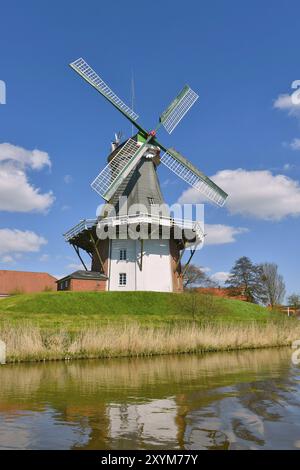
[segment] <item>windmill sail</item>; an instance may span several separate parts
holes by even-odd
[[[178,176],[218,205],[223,206],[228,195],[210,179],[200,171],[178,152],[174,149],[169,149],[161,156],[161,162]]]
[[[160,121],[163,125],[169,134],[171,134],[175,128],[195,102],[199,97],[187,84],[167,109],[168,110],[164,111],[160,117]]]
[[[70,66],[109,101],[123,114],[130,120],[135,121],[138,119],[138,115],[117,96],[108,86],[97,74],[82,58],[80,58],[70,64]]]
[[[140,146],[133,139],[129,139],[121,148],[107,165],[100,173],[91,184],[91,187],[108,202],[112,196],[127,176],[137,164],[147,149],[146,146]]]
[[[158,142],[155,137],[156,131],[159,126],[154,131],[150,132],[146,130],[137,123],[138,115],[120,99],[83,59],[79,58],[69,65],[91,85],[128,119],[139,131],[139,135],[144,143],[140,147],[135,140],[130,139],[123,145],[110,162],[95,179],[91,185],[94,190],[106,200],[109,201],[121,184],[135,167],[146,151],[146,146],[150,141],[162,149],[164,153],[161,158],[161,162],[177,175],[190,185],[220,206],[224,204],[228,195],[177,151],[173,149],[168,149]],[[161,125],[171,134],[178,124],[193,105],[199,97],[187,84],[165,111],[161,115],[159,120]]]

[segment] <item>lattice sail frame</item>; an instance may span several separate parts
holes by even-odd
[[[199,97],[187,84],[167,109],[160,117],[160,121],[163,125],[169,134],[171,134],[178,124],[193,105]]]
[[[184,157],[174,149],[168,149],[161,157],[160,161],[178,176],[201,193],[218,205],[223,206],[228,195],[209,178],[201,172]]]
[[[145,151],[141,151],[141,147],[138,147],[135,141],[129,139],[112,160],[95,179],[91,185],[95,191],[108,201],[121,183],[135,166]],[[227,197],[226,193],[195,167],[184,157],[173,149],[167,149],[159,144],[160,148],[165,152],[161,158],[161,162],[186,182],[220,206],[224,204]],[[111,103],[115,107],[135,125],[145,138],[148,134],[136,121],[139,116],[117,96],[87,63],[82,57],[69,64],[70,66]],[[187,84],[160,117],[160,122],[170,134],[171,134],[181,120],[199,97]]]
[[[125,115],[130,119],[135,121],[138,119],[138,115],[117,96],[91,67],[87,64],[83,58],[80,58],[69,64],[70,66],[108,100]]]
[[[138,163],[140,159],[147,150],[146,146],[140,146],[133,139],[129,139],[100,173],[91,184],[91,187],[108,202],[112,196],[124,180]]]

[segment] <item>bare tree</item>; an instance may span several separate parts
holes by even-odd
[[[294,293],[290,295],[287,300],[288,301],[288,305],[296,310],[300,310],[300,295]]]
[[[201,267],[191,264],[187,267],[187,268],[184,274],[183,279],[183,286],[186,290],[186,288],[202,286],[209,286],[213,285],[213,283]],[[185,268],[184,264],[182,267],[183,272]]]
[[[185,291],[185,295],[179,297],[177,301],[179,309],[183,312],[188,315],[191,320],[199,322],[204,322],[210,319],[211,315],[215,314],[218,310],[218,303],[216,302],[216,298],[212,293],[208,292],[203,293],[196,288],[190,288]]]
[[[269,304],[272,308],[282,303],[285,295],[285,283],[282,275],[278,273],[278,268],[277,264],[273,263],[264,263],[260,265],[261,267],[261,271],[262,275],[261,280],[263,286],[264,296],[264,303]]]

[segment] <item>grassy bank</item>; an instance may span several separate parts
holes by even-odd
[[[93,358],[127,356],[143,356],[164,354],[198,352],[271,347],[289,345],[295,339],[300,338],[300,324],[297,320],[284,318],[283,315],[249,303],[203,295],[186,293],[181,295],[176,294],[145,292],[102,293],[58,292],[48,292],[34,295],[16,295],[0,301],[0,338],[6,342],[8,361],[51,360],[70,358]]]
[[[262,324],[254,323],[232,325],[224,324],[189,325],[171,328],[166,327],[156,328],[139,326],[134,324],[97,327],[96,325],[84,328],[76,333],[65,330],[51,332],[28,324],[12,325],[8,324],[0,326],[0,338],[7,343],[7,362],[53,360],[64,359],[87,358],[130,357],[157,355],[162,354],[189,353],[275,347],[290,345],[292,341],[300,337],[300,324],[292,322],[282,322],[279,328],[279,323]]]
[[[0,324],[8,320],[13,324],[17,325],[21,322],[28,321],[33,325],[48,329],[63,329],[77,331],[89,324],[101,326],[124,323],[135,323],[143,326],[156,327],[177,325],[181,323],[193,323],[201,324],[208,321],[215,323],[257,322],[264,323],[276,318],[277,314],[262,307],[241,301],[213,297],[208,295],[178,294],[151,292],[105,292],[101,293],[91,292],[48,292],[39,294],[25,295],[16,295],[0,301]]]

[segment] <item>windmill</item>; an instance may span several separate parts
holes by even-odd
[[[158,141],[157,132],[163,126],[170,135],[199,97],[187,84],[160,116],[158,123],[154,130],[148,131],[138,123],[138,115],[118,97],[94,70],[81,57],[70,64],[71,68],[94,88],[136,127],[138,133],[121,143],[120,134],[116,135],[107,164],[90,185],[104,200],[106,204],[98,219],[83,220],[65,234],[65,238],[74,248],[87,270],[80,253],[80,249],[85,250],[92,258],[91,272],[99,272],[103,277],[103,288],[110,290],[145,290],[178,291],[182,290],[182,274],[180,262],[186,247],[192,247],[188,264],[194,253],[196,245],[203,242],[203,230],[197,222],[173,219],[167,209],[161,209],[156,215],[154,207],[163,207],[164,202],[157,175],[157,166],[161,163],[196,190],[221,207],[227,198],[227,194],[179,152],[173,148],[168,148]],[[112,226],[117,227],[117,237],[103,239],[98,235]],[[168,240],[162,238],[163,227],[168,227],[171,235]],[[184,230],[189,236],[183,234],[176,238],[174,229],[179,227]],[[133,227],[139,229],[139,235],[134,239],[130,236]],[[153,234],[153,226],[156,237],[149,238],[149,231]],[[147,211],[141,212],[139,207],[146,207]],[[125,237],[120,237],[122,231],[125,227]],[[130,207],[135,207],[134,212],[130,211]]]

